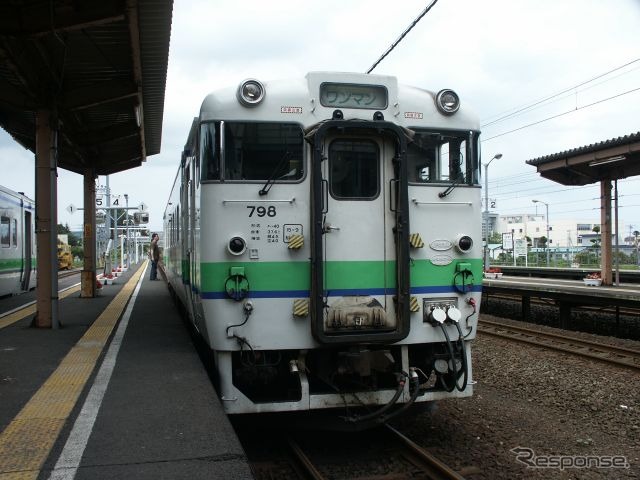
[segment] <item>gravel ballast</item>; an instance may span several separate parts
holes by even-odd
[[[474,396],[467,399],[442,401],[429,413],[402,418],[397,424],[408,435],[452,466],[467,473],[468,478],[504,479],[523,478],[594,479],[640,478],[640,374],[636,371],[537,347],[514,343],[480,333],[472,345],[473,368],[475,384]],[[640,350],[640,342],[608,339],[610,343]],[[511,321],[484,314],[480,318],[507,323]],[[602,338],[589,334],[575,334],[580,337],[598,340]],[[569,462],[579,467],[589,463],[591,467],[579,468],[568,466]],[[626,463],[628,468],[610,467]],[[556,330],[536,325],[541,330]],[[538,467],[527,466],[532,462],[537,462]],[[518,455],[512,449],[522,449]]]

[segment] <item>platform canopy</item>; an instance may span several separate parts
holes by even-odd
[[[147,157],[160,152],[163,112],[173,0],[12,0],[0,2],[0,125],[18,142],[35,153],[36,143],[36,111],[50,110],[58,129],[58,166],[79,173],[94,167],[96,175],[106,175],[139,166]]]
[[[529,160],[525,163],[536,167],[539,174],[543,177],[564,185],[580,186],[599,182],[603,180],[617,180],[622,179],[640,174],[640,132],[628,135]]]
[[[622,179],[640,174],[640,132],[573,149],[566,151],[529,160],[525,163],[536,167],[539,174],[543,177],[564,185],[579,186],[600,182],[601,220],[601,247],[602,251],[601,272],[602,284],[607,285],[612,285],[612,235],[617,236],[618,229],[617,200],[617,180]],[[615,229],[612,229],[612,182],[616,182],[615,197]],[[620,273],[616,270],[616,284]]]

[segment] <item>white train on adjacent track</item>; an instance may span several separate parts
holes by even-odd
[[[35,225],[35,202],[21,193],[15,192],[7,188],[0,186],[0,297],[20,293],[36,287],[36,256],[34,223]]]
[[[479,173],[479,121],[452,90],[433,91],[399,84],[394,76],[313,72],[296,80],[262,82],[252,79],[208,95],[192,125],[164,216],[164,261],[170,287],[184,307],[192,323],[211,350],[221,402],[228,414],[337,409],[347,409],[342,416],[347,423],[383,422],[415,403],[472,395],[471,342],[475,337],[482,283],[481,192]]]

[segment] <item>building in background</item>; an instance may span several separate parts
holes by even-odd
[[[600,222],[594,219],[557,219],[549,223],[549,247],[570,247],[589,247],[593,245],[592,240],[598,240],[600,236]],[[544,239],[547,235],[547,226],[545,214],[523,214],[496,215],[497,219],[494,231],[500,233],[512,233],[515,238],[524,238],[528,237],[531,241],[531,247],[536,248],[545,244]],[[613,244],[625,244],[623,239],[627,237],[625,223],[619,223],[618,242],[613,239]],[[594,231],[597,226],[598,232]]]

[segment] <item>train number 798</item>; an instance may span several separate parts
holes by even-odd
[[[271,217],[275,217],[277,213],[275,206],[263,207],[265,206],[246,206],[249,210],[249,217],[253,217],[255,213],[256,217],[262,217],[266,216]]]

